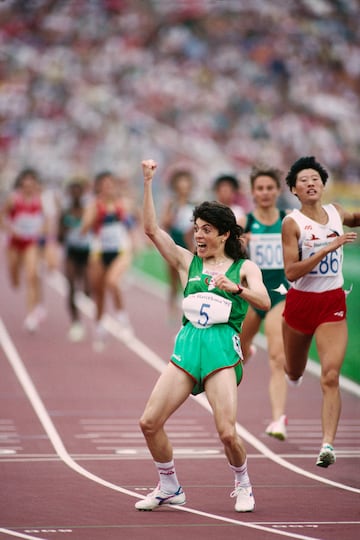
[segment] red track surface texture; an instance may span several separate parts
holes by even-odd
[[[110,335],[105,350],[100,354],[93,351],[91,343],[91,319],[84,314],[90,339],[73,345],[66,338],[69,322],[59,274],[46,279],[45,294],[48,317],[38,333],[31,335],[23,330],[24,291],[12,291],[2,267],[0,271],[1,300],[0,313],[0,480],[0,540],[15,538],[57,540],[182,539],[215,539],[270,540],[278,537],[331,540],[354,540],[360,536],[360,447],[360,399],[355,395],[343,390],[343,410],[336,443],[338,461],[328,469],[319,469],[315,463],[321,440],[319,380],[308,372],[300,389],[290,389],[288,404],[288,440],[284,443],[264,436],[264,429],[270,418],[267,387],[268,371],[266,352],[260,349],[256,357],[245,369],[245,378],[239,388],[239,430],[246,443],[250,475],[256,500],[256,510],[248,515],[234,512],[234,500],[229,497],[234,479],[220,447],[205,398],[189,399],[170,421],[168,427],[175,450],[177,472],[187,496],[187,505],[180,508],[162,508],[154,512],[143,513],[134,510],[134,502],[157,483],[157,475],[138,426],[138,420],[158,373],[169,357],[176,329],[167,322],[166,303],[138,278],[131,280],[125,292],[126,302],[136,336],[127,343],[120,336]]]

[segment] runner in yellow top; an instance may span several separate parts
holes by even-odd
[[[177,269],[185,294],[183,303],[184,323],[177,336],[171,361],[160,376],[149,399],[140,421],[140,425],[158,471],[160,479],[159,485],[143,500],[136,502],[137,510],[152,510],[164,504],[185,504],[185,495],[178,481],[174,465],[172,446],[164,428],[166,421],[192,393],[205,392],[213,411],[216,428],[230,466],[235,476],[235,488],[231,495],[236,498],[235,510],[240,512],[253,511],[255,503],[247,470],[246,450],[236,430],[237,398],[237,385],[241,379],[241,352],[238,336],[248,303],[259,309],[267,310],[270,306],[270,300],[262,279],[260,270],[251,260],[245,260],[239,239],[242,229],[237,224],[233,212],[225,205],[215,202],[205,202],[195,208],[193,213],[196,254],[180,246],[158,225],[152,193],[152,181],[157,165],[153,160],[147,160],[142,163],[144,179],[144,230],[166,261]]]

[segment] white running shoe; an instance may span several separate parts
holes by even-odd
[[[334,450],[333,446],[327,443],[326,443],[322,445],[316,464],[316,465],[321,467],[326,468],[330,465],[335,463],[336,459],[335,451]]]
[[[173,493],[169,493],[161,491],[159,484],[152,492],[147,495],[145,499],[139,501],[134,505],[137,510],[147,511],[151,511],[163,505],[184,505],[186,502],[185,494],[180,486],[177,491]]]
[[[101,322],[98,322],[94,330],[93,347],[94,351],[97,352],[103,352],[104,348],[105,348],[106,338],[107,333],[106,330]]]
[[[234,490],[229,496],[233,498],[236,497],[235,511],[240,512],[252,512],[255,507],[255,502],[251,486],[247,487],[242,487],[241,485],[237,485]]]
[[[38,318],[37,317],[33,310],[32,312],[27,315],[24,321],[24,327],[28,332],[33,333],[37,331],[39,324]]]
[[[287,419],[286,415],[282,415],[277,421],[274,421],[269,424],[265,431],[266,434],[280,440],[284,441],[287,437],[287,431],[286,427],[288,422],[287,423]]]
[[[32,333],[36,331],[41,323],[43,322],[47,315],[46,310],[43,305],[39,304],[27,315],[27,316],[24,321],[24,325],[25,329]]]
[[[83,340],[85,336],[85,329],[82,323],[78,321],[74,321],[69,330],[68,335],[68,339],[73,342],[79,342]]]
[[[128,315],[125,311],[118,311],[115,316],[116,319],[119,324],[118,326],[119,330],[118,329],[119,336],[123,338],[124,339],[128,339],[134,336],[134,332],[130,322]]]

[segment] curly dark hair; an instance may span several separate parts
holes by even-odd
[[[291,190],[295,186],[298,173],[305,169],[312,169],[316,170],[319,174],[321,178],[323,185],[325,185],[328,178],[328,174],[324,167],[316,160],[314,156],[306,156],[298,159],[291,167],[286,177],[286,182]]]
[[[242,227],[237,224],[235,216],[231,208],[221,203],[214,201],[210,202],[206,201],[194,208],[193,213],[193,220],[194,222],[199,218],[215,227],[221,235],[227,232],[231,233],[225,243],[225,252],[228,256],[236,261],[240,259],[248,258],[246,251],[243,245],[241,237],[244,231]]]

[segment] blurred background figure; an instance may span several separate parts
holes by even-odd
[[[94,185],[95,197],[88,205],[85,210],[81,227],[81,233],[85,235],[93,231],[93,238],[88,262],[90,291],[96,307],[94,337],[94,349],[98,351],[102,350],[105,344],[106,332],[102,319],[104,314],[107,294],[111,297],[115,311],[115,316],[119,324],[119,330],[127,333],[131,332],[130,322],[125,308],[121,286],[124,275],[132,261],[132,246],[131,231],[133,224],[132,216],[127,212],[125,202],[119,191],[119,184],[111,171],[102,171],[96,176]]]
[[[11,285],[15,288],[19,287],[22,273],[23,273],[26,293],[26,317],[23,326],[30,332],[35,332],[46,315],[42,300],[42,290],[40,274],[41,258],[40,240],[47,235],[47,224],[41,196],[41,187],[38,172],[31,168],[26,168],[20,172],[14,184],[14,188],[6,200],[1,210],[1,222],[7,236],[7,245],[6,254],[8,269]]]
[[[250,306],[244,321],[241,336],[241,346],[243,351],[245,364],[255,351],[252,342],[262,323],[266,337],[270,371],[269,390],[272,420],[265,430],[267,434],[281,440],[287,439],[287,419],[285,412],[287,393],[287,386],[284,369],[285,363],[285,355],[282,334],[282,315],[284,308],[286,295],[289,285],[285,276],[282,253],[281,234],[282,221],[286,215],[285,211],[278,209],[277,205],[279,196],[281,192],[281,172],[275,168],[267,166],[259,166],[252,169],[250,177],[251,189],[254,205],[254,210],[243,217],[240,223],[244,228],[250,259],[254,261],[262,271],[263,280],[271,300],[271,309],[266,312]]]
[[[234,213],[238,223],[240,222],[241,218],[243,218],[245,214],[245,210],[238,202],[240,195],[240,183],[238,179],[234,176],[229,174],[223,174],[216,178],[213,184],[213,190],[215,197],[217,201],[230,207]]]
[[[43,185],[41,195],[42,205],[45,213],[47,226],[46,236],[44,236],[41,243],[42,247],[42,253],[45,265],[45,269],[50,272],[59,268],[60,258],[60,248],[57,236],[57,230],[61,208],[61,198],[58,186],[52,185],[50,183]]]
[[[194,206],[192,199],[192,195],[194,186],[194,178],[192,172],[186,169],[173,171],[169,179],[169,197],[164,206],[161,222],[162,227],[168,232],[177,245],[193,251],[194,247],[193,240],[193,223],[192,219]],[[180,289],[180,284],[178,272],[173,266],[167,265],[169,281],[169,312],[170,320],[174,322],[178,320],[181,313],[177,304],[177,300]]]
[[[217,2],[216,9],[208,2],[161,2],[156,0],[125,2],[118,0],[79,2],[8,0],[0,3],[1,32],[0,93],[0,111],[2,126],[0,137],[0,161],[3,181],[7,182],[29,155],[43,177],[56,181],[70,177],[74,171],[87,170],[93,175],[104,167],[126,171],[127,177],[135,177],[139,162],[150,149],[156,148],[159,165],[184,160],[201,173],[196,176],[199,187],[207,189],[208,179],[223,171],[241,171],[246,176],[253,162],[260,160],[284,168],[302,152],[312,152],[331,167],[336,181],[343,185],[335,195],[342,199],[355,190],[359,202],[360,80],[359,53],[360,31],[356,23],[360,16],[360,4],[354,0],[333,2],[328,1],[272,2],[244,0],[240,2]]]
[[[64,207],[59,218],[58,235],[59,242],[63,245],[64,251],[64,273],[68,283],[67,307],[68,307],[71,324],[68,334],[69,340],[75,342],[83,340],[85,336],[85,327],[81,320],[80,312],[76,303],[76,294],[77,288],[89,296],[90,291],[87,266],[92,237],[92,232],[81,234],[81,225],[85,206],[88,202],[87,188],[88,184],[86,179],[79,177],[74,177],[67,184],[66,189]]]

